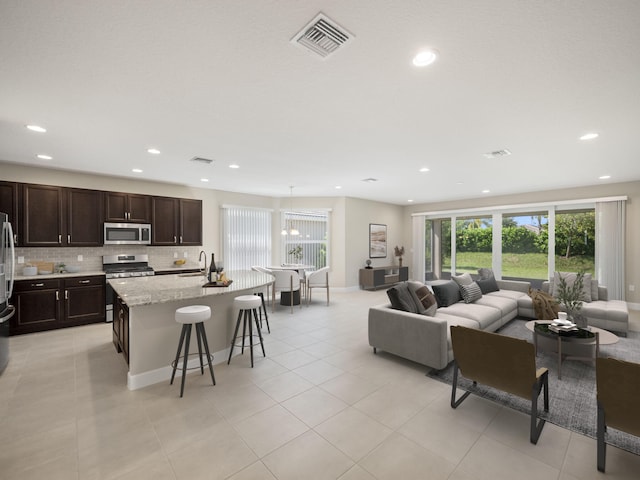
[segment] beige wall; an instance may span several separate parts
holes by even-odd
[[[630,182],[626,183],[602,184],[591,186],[567,189],[533,192],[511,195],[491,197],[483,197],[465,200],[414,205],[405,207],[404,238],[411,239],[412,231],[411,213],[428,212],[473,208],[490,207],[569,200],[586,199],[611,196],[628,196],[627,207],[626,260],[626,284],[635,286],[635,291],[626,290],[626,301],[635,304],[640,304],[640,247],[640,221],[640,182]]]

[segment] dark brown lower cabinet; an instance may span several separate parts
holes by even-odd
[[[113,331],[113,342],[117,352],[122,353],[127,363],[129,363],[129,309],[125,302],[117,295],[114,301],[113,323],[112,325]]]
[[[31,280],[16,281],[13,302],[16,308],[16,313],[10,323],[10,335],[30,333],[105,321],[105,280],[103,276],[90,276],[86,277],[73,277],[61,279]]]

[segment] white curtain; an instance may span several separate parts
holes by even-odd
[[[412,218],[413,224],[413,230],[412,239],[413,249],[412,272],[410,278],[417,281],[425,282],[425,217],[421,215],[417,215]]]
[[[233,270],[250,270],[252,266],[267,266],[271,264],[272,236],[272,211],[267,209],[227,206],[222,206],[222,235],[224,268],[228,271]]]
[[[600,284],[607,287],[609,299],[625,300],[625,248],[626,226],[626,200],[605,202],[596,202],[596,242],[595,257],[596,277]]]

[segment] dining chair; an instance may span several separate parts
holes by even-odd
[[[286,292],[290,292],[290,299],[291,313],[293,313],[294,296],[294,292],[300,292],[301,288],[300,276],[296,271],[290,270],[273,270],[272,275],[274,276],[275,280],[272,286],[272,313],[275,309],[275,297],[277,292],[281,293]],[[300,299],[300,307],[302,304],[302,299]]]
[[[306,279],[306,290],[307,306],[309,306],[311,300],[312,292],[312,288],[325,288],[327,296],[327,307],[330,303],[329,292],[329,267],[324,267],[309,274]]]

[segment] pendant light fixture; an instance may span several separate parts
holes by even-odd
[[[297,229],[293,227],[291,220],[287,221],[285,217],[285,226],[281,232],[281,235],[286,236],[286,235],[297,236],[301,234]],[[293,214],[293,200],[292,193],[294,187],[290,185],[290,210]],[[287,224],[289,225],[289,229],[287,231]],[[286,211],[285,216],[286,218]]]

